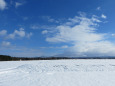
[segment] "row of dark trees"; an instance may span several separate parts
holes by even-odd
[[[0,55],[0,61],[13,61],[26,60],[54,60],[67,59],[115,59],[115,57],[33,57],[35,58],[31,57],[32,58],[28,57],[13,57],[5,55]]]
[[[9,56],[1,55],[0,55],[0,61],[9,61],[13,59]]]
[[[33,57],[35,58],[31,57],[32,58],[28,57],[13,57],[5,55],[0,55],[0,61],[12,61],[25,60],[52,60],[65,59],[70,59],[66,57]]]

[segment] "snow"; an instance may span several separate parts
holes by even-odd
[[[93,60],[45,60],[39,61],[41,60],[35,61],[14,61],[0,62],[0,86],[114,86],[115,84],[115,60],[111,59],[98,59]]]

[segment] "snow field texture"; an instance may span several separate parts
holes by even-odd
[[[96,59],[94,60],[54,60],[30,61],[14,61],[0,62],[0,86],[115,86],[115,60],[103,59],[98,60]]]

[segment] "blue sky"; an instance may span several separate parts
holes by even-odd
[[[27,56],[31,57],[40,56],[73,56],[77,57],[90,56],[115,56],[115,28],[114,30],[115,24],[114,25],[115,19],[115,9],[114,11],[115,5],[114,6],[115,1],[113,0],[0,0],[0,54],[6,55],[17,56]]]

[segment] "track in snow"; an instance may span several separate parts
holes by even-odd
[[[114,86],[115,84],[115,60],[50,60],[46,61],[27,61],[9,62],[0,62],[0,86]]]

